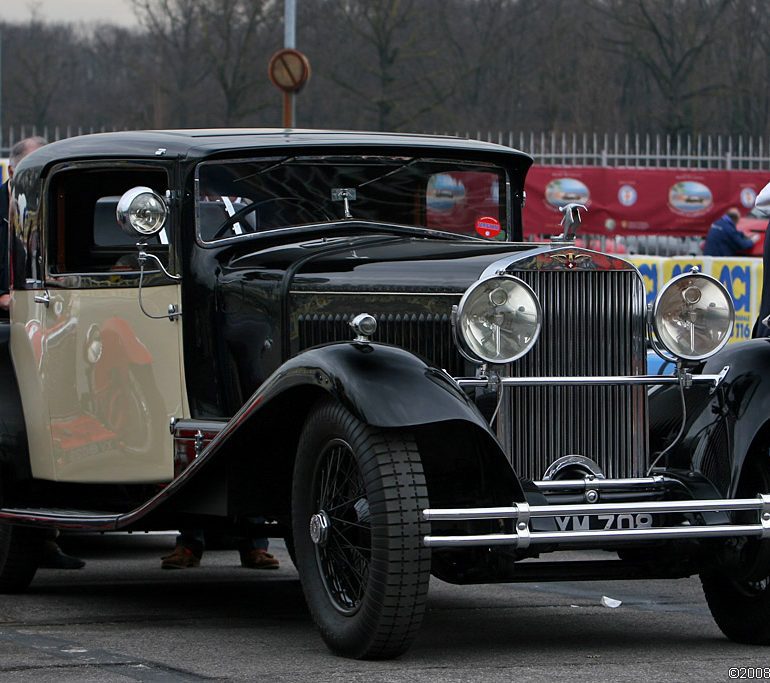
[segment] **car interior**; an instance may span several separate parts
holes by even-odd
[[[168,186],[168,178],[164,170],[131,170],[109,171],[98,169],[80,169],[59,172],[52,178],[50,190],[52,196],[48,250],[48,269],[51,274],[138,272],[136,239],[123,231],[117,221],[116,212],[117,203],[123,193],[137,186],[146,186],[163,196]],[[167,264],[169,250],[166,228],[160,234],[147,239],[148,249]]]

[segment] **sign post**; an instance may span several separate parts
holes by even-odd
[[[276,52],[269,61],[268,74],[272,83],[283,92],[283,128],[292,128],[294,124],[292,103],[294,95],[302,89],[309,79],[310,75],[310,64],[306,56],[296,49],[286,48]]]

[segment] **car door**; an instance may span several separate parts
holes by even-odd
[[[44,286],[27,304],[31,314],[25,327],[28,344],[38,368],[50,448],[46,454],[45,439],[38,437],[39,446],[31,455],[33,476],[67,482],[167,482],[173,477],[173,444],[168,422],[186,414],[182,369],[181,325],[176,317],[168,318],[168,306],[181,306],[180,285],[156,270],[143,274],[140,305],[140,277],[135,240],[121,231],[114,214],[119,195],[140,183],[163,193],[168,186],[167,171],[90,166],[53,174],[48,191],[49,210],[46,216],[46,264]],[[168,265],[172,250],[164,230],[163,236],[147,247]],[[38,429],[33,423],[42,416],[27,416],[28,428]]]

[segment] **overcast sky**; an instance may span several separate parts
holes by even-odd
[[[11,22],[22,22],[28,20],[32,14],[33,8],[37,8],[38,15],[45,21],[82,23],[80,22],[107,22],[124,26],[137,25],[129,0],[0,0],[0,20]]]

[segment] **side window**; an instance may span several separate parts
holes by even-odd
[[[136,186],[148,186],[163,196],[168,186],[168,177],[164,170],[110,170],[91,168],[60,172],[54,175],[50,184],[48,227],[48,270],[51,275],[112,273],[138,271],[136,240],[121,230],[116,218],[117,203],[123,193]],[[148,248],[166,263],[168,259],[168,240],[164,231],[149,241]]]

